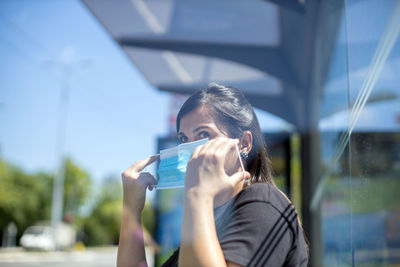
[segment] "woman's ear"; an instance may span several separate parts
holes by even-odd
[[[240,150],[241,152],[245,152],[248,154],[249,154],[252,148],[252,144],[253,138],[252,133],[249,131],[247,130],[243,132],[240,142]]]

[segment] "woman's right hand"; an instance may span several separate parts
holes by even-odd
[[[146,190],[148,187],[151,191],[157,183],[157,181],[151,173],[147,172],[141,172],[144,168],[159,159],[159,155],[154,155],[142,160],[136,162],[132,165],[126,170],[122,173],[123,195],[123,203],[130,211],[140,215],[143,209],[145,204]]]

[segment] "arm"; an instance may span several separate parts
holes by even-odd
[[[211,201],[204,201],[204,199],[193,196],[185,200],[182,231],[182,242],[180,250],[180,255],[182,255],[179,261],[181,266],[218,266],[241,267],[243,266],[229,261],[225,261],[223,253],[217,237],[214,220],[213,206]],[[195,235],[191,235],[187,233],[195,233]],[[195,243],[191,241],[195,239]]]
[[[184,205],[181,242],[179,262],[180,266],[226,266],[225,259],[218,241],[214,222],[213,207],[213,200],[195,193],[185,195]]]
[[[117,258],[117,267],[134,266],[147,266],[146,262],[144,244],[143,236],[143,232],[141,226],[140,216],[133,214],[128,208],[124,206],[123,210],[121,226],[118,251]]]
[[[182,266],[227,266],[222,250],[217,237],[214,220],[213,210],[215,198],[223,195],[229,199],[240,185],[243,179],[243,172],[237,172],[230,176],[227,175],[224,168],[226,155],[235,153],[235,140],[224,138],[222,139],[215,139],[198,148],[194,151],[191,159],[188,165],[185,184],[184,206],[182,227],[181,246],[179,256],[179,264]]]
[[[144,160],[136,162],[128,169],[122,173],[123,195],[123,210],[117,258],[117,267],[138,266],[147,266],[145,254],[143,235],[141,224],[141,213],[144,207],[146,190],[147,188],[152,189],[152,185],[156,184],[155,178],[149,173],[141,172],[145,167],[158,159],[158,156],[153,156]]]

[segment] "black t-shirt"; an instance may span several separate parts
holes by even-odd
[[[245,266],[307,266],[308,260],[307,246],[303,235],[303,231],[299,225],[296,211],[292,205],[283,194],[271,185],[263,183],[256,183],[246,187],[236,196],[222,205],[214,209],[214,215],[218,239],[226,260]],[[177,266],[178,255],[179,251],[178,249],[163,266]]]

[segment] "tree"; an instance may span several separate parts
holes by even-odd
[[[97,200],[90,215],[85,219],[83,229],[87,237],[87,245],[95,246],[102,245],[117,245],[119,240],[119,234],[121,222],[123,204],[122,203],[122,187],[120,177],[108,177],[102,184],[97,197]],[[152,206],[147,202],[142,214],[142,223],[147,232],[154,233],[155,227],[155,215]]]
[[[102,184],[95,204],[90,215],[85,220],[83,229],[87,237],[87,245],[101,245],[118,244],[119,232],[121,222],[122,210],[122,193],[120,181],[118,178],[109,177]]]
[[[18,236],[20,236],[26,227],[30,226],[39,220],[44,220],[49,218],[51,191],[49,186],[52,180],[52,176],[42,172],[34,174],[27,174],[21,169],[5,162],[0,158],[0,229],[4,229],[10,222],[15,222],[18,230]]]
[[[65,159],[65,174],[64,197],[64,213],[69,212],[75,215],[79,213],[79,209],[84,205],[90,193],[91,186],[91,182],[90,175],[80,167],[76,164],[69,158]]]
[[[6,162],[0,158],[0,237],[3,233],[3,229],[11,222],[14,222],[17,226],[19,238],[27,227],[32,225],[40,221],[49,221],[50,217],[51,204],[54,175],[49,173],[41,172],[30,174],[20,168]],[[66,159],[66,175],[64,191],[64,211],[71,212],[76,215],[80,207],[87,199],[91,185],[90,176],[70,159]]]

